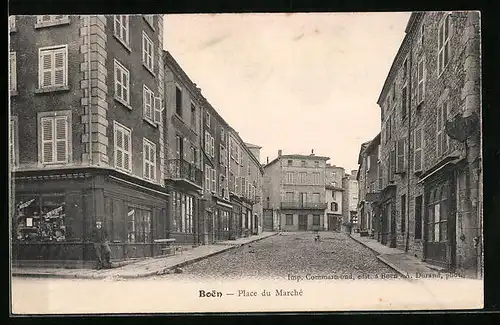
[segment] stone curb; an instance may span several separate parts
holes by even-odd
[[[16,272],[12,272],[12,277],[20,277],[43,278],[58,278],[81,279],[98,279],[113,278],[130,279],[143,278],[158,275],[163,275],[168,271],[176,268],[186,266],[197,262],[204,259],[230,250],[239,247],[265,239],[277,235],[277,232],[268,236],[259,238],[245,243],[229,245],[221,250],[214,252],[172,265],[163,268],[159,270],[130,275],[106,275],[94,274],[86,275],[76,274],[72,275],[66,274],[42,273]]]

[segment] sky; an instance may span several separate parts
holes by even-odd
[[[357,161],[361,144],[374,138],[380,131],[380,111],[377,101],[391,65],[404,36],[404,32],[410,13],[340,13],[196,14],[164,15],[164,49],[168,50],[221,116],[237,131],[244,141],[261,146],[260,162],[275,159],[280,148],[286,154],[310,154],[312,149],[316,155],[329,156],[331,164],[344,167],[347,172],[358,168]]]

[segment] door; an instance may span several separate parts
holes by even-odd
[[[391,202],[388,205],[388,215],[390,219],[390,232],[391,236],[390,237],[391,241],[390,243],[390,247],[395,248],[396,248],[397,244],[396,222],[396,218],[395,211],[393,211]]]
[[[264,215],[263,225],[264,231],[273,231],[273,217],[272,210],[264,209],[263,213]]]
[[[386,204],[382,207],[381,216],[381,221],[380,219],[381,227],[381,243],[384,245],[388,244],[387,243],[387,235],[388,221],[387,223],[388,217],[387,211],[388,209],[388,205]]]
[[[307,215],[299,215],[298,220],[298,230],[307,230]]]

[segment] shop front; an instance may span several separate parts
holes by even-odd
[[[141,181],[114,171],[105,171],[94,168],[41,171],[19,171],[14,173],[13,178],[15,184],[14,201],[15,207],[12,214],[12,256],[15,264],[66,264],[85,263],[96,259],[93,247],[95,229],[102,229],[112,249],[111,260],[121,260],[134,257],[153,256],[158,253],[153,240],[166,236],[166,204],[168,195],[164,189],[159,186]]]
[[[215,233],[215,237],[216,241],[222,241],[230,239],[230,217],[233,211],[233,206],[229,203],[224,200],[219,199],[215,197],[215,206],[214,206],[216,214]]]

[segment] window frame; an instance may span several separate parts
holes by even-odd
[[[154,22],[154,14],[144,14],[143,17],[144,19],[151,28],[154,32],[155,31]]]
[[[293,214],[285,214],[285,225],[288,226],[293,226]]]
[[[150,181],[156,181],[156,144],[148,139],[144,137],[143,140],[143,178]],[[146,147],[149,152],[150,160],[146,159],[146,153],[145,151]],[[145,171],[147,167],[149,171],[149,176],[146,176],[146,175]],[[153,159],[150,159],[152,155]]]
[[[130,44],[130,19],[129,15],[113,15],[113,35],[129,52],[131,51]],[[124,28],[125,30],[125,36],[124,38],[122,34]],[[125,18],[126,22],[126,24],[124,24],[124,20],[121,19]],[[117,30],[117,26],[119,30],[118,32]],[[119,23],[119,28],[118,26]]]
[[[449,12],[446,12],[442,18],[439,24],[438,31],[438,38],[437,61],[437,68],[438,78],[441,76],[451,60],[451,51],[452,49],[450,44],[451,36],[451,16]],[[448,55],[447,57],[447,61],[443,63],[446,56],[446,50]],[[440,37],[442,32],[442,38]],[[446,31],[448,32],[446,36]]]
[[[417,106],[421,104],[425,99],[426,77],[425,55],[422,55],[417,62]],[[422,72],[420,76],[420,73],[420,64],[422,67]],[[422,90],[420,90],[420,84],[422,84]]]
[[[121,103],[127,107],[127,108],[132,109],[130,105],[130,71],[120,62],[116,59],[114,59],[114,98]],[[118,96],[118,87],[121,87],[122,97]],[[120,77],[121,81],[119,83],[117,76],[117,69],[121,75]],[[123,80],[123,75],[126,75],[127,79],[126,86]],[[123,97],[125,89],[127,97],[126,100]]]
[[[154,44],[153,40],[149,37],[145,31],[143,29],[142,34],[142,63],[145,68],[154,76]],[[149,53],[146,48],[150,48],[151,52]]]
[[[67,43],[62,45],[58,45],[45,47],[40,47],[38,50],[38,91],[48,91],[68,88],[68,47]],[[63,52],[64,58],[64,63],[62,68],[63,72],[63,84],[55,84],[56,67],[55,66],[55,55],[59,52]],[[50,69],[44,69],[42,55],[44,55],[44,52],[50,53],[51,57],[51,84],[47,86],[44,86],[44,73]]]
[[[143,88],[143,113],[144,119],[145,119],[149,122],[155,124],[154,119],[155,109],[154,105],[155,95],[153,91],[148,87],[144,83]],[[149,95],[150,101],[149,110],[150,108],[150,115],[148,115],[147,109],[147,105],[146,100],[148,95]]]
[[[181,118],[183,117],[183,91],[181,86],[176,83],[175,86],[175,114]]]
[[[38,161],[40,165],[67,165],[72,163],[72,113],[69,109],[64,111],[39,112],[37,115],[38,139],[37,139],[39,151],[38,152]],[[57,153],[56,120],[62,118],[66,119],[66,136],[65,140],[66,144],[66,160],[57,160]],[[44,134],[42,121],[52,119],[52,140],[46,140],[43,139]],[[45,142],[52,142],[52,154],[53,160],[49,162],[44,162],[44,153],[43,146]]]
[[[437,110],[436,112],[437,116],[436,121],[436,157],[441,157],[447,154],[449,150],[450,146],[450,141],[449,137],[445,131],[445,127],[447,120],[449,117],[449,106],[447,100],[445,100],[437,106]],[[446,148],[444,148],[443,144],[446,144]]]
[[[420,127],[415,128],[414,137],[414,148],[413,152],[414,156],[413,158],[414,164],[414,172],[418,172],[423,171],[424,157],[424,139],[425,141],[424,134],[424,130],[422,126],[418,126]],[[415,163],[417,160],[417,152],[420,152],[420,168],[417,168],[416,164]],[[417,135],[420,134],[420,141],[417,142]],[[417,143],[421,143],[419,147],[417,147]]]
[[[44,28],[49,27],[61,25],[70,24],[70,16],[68,15],[37,15],[36,19],[35,28],[36,29]],[[43,18],[45,16],[49,16],[51,20],[47,21],[44,21]],[[54,17],[58,17],[56,16],[62,16],[61,18],[57,19]]]
[[[9,55],[9,88],[10,96],[16,95],[17,93],[17,56],[16,51],[11,51]]]
[[[133,161],[132,157],[133,152],[132,143],[132,129],[127,127],[120,123],[115,120],[113,123],[113,152],[114,160],[113,165],[115,169],[128,173],[132,173],[133,167]],[[129,150],[125,151],[124,145],[122,149],[117,146],[117,130],[128,132],[128,144]],[[129,157],[129,168],[127,169],[121,166],[118,166],[117,162],[118,150],[120,150],[123,152],[122,161],[122,165],[124,165],[124,159],[126,153]]]

